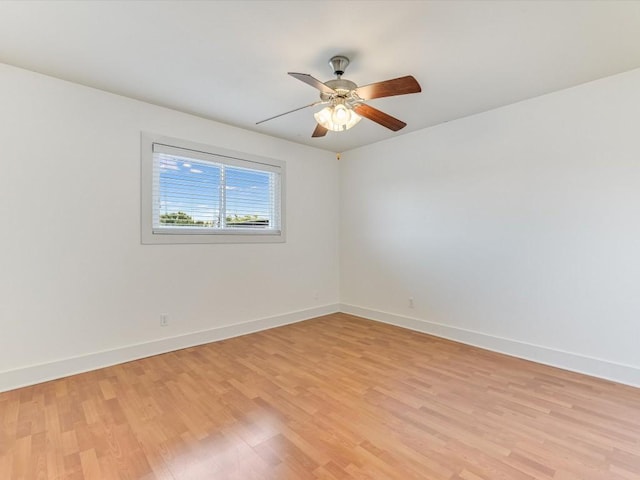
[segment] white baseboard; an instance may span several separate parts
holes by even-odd
[[[339,304],[331,304],[300,311],[210,329],[123,347],[26,367],[0,372],[0,392],[6,391],[97,369],[142,358],[251,333],[302,321],[320,316],[338,312]]]
[[[640,387],[640,367],[633,366],[527,343],[423,320],[346,304],[340,304],[340,311],[346,313],[444,338],[466,344],[560,368],[601,378],[636,387]]]
[[[66,359],[0,372],[0,392],[31,385],[159,354],[234,337],[302,321],[331,313],[342,312],[381,322],[386,323],[521,358],[633,386],[640,387],[640,368],[574,353],[559,350],[418,319],[347,304],[331,304],[323,306],[196,332]]]

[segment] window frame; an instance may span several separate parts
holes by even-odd
[[[141,244],[198,244],[221,243],[281,243],[286,241],[285,231],[286,217],[285,211],[286,163],[279,160],[221,148],[166,136],[141,131]],[[167,147],[191,151],[196,154],[213,155],[220,158],[219,163],[235,167],[239,165],[256,164],[256,170],[260,170],[259,165],[266,166],[265,171],[278,170],[279,188],[276,194],[276,210],[279,206],[280,230],[244,228],[238,227],[223,229],[204,229],[200,227],[189,228],[185,227],[155,229],[153,224],[154,206],[153,189],[154,175],[153,144],[160,144]],[[199,158],[194,154],[194,159]]]

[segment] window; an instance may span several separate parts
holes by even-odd
[[[284,164],[276,160],[244,154],[170,138],[142,134],[142,243],[207,243],[284,242],[283,214]]]

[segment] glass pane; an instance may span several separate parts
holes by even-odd
[[[225,166],[226,219],[226,227],[231,228],[246,228],[261,229],[278,228],[274,224],[274,216],[273,207],[274,203],[273,180],[274,173]]]
[[[154,222],[159,227],[189,227],[220,228],[220,185],[221,171],[220,166],[183,157],[164,154],[157,154],[159,177],[159,189],[157,199],[158,215]]]

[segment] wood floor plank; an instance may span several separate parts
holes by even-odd
[[[405,480],[640,480],[640,389],[529,362],[345,314],[334,314],[292,325],[157,356],[0,394],[0,476],[1,480],[62,479],[210,480],[398,479]]]

